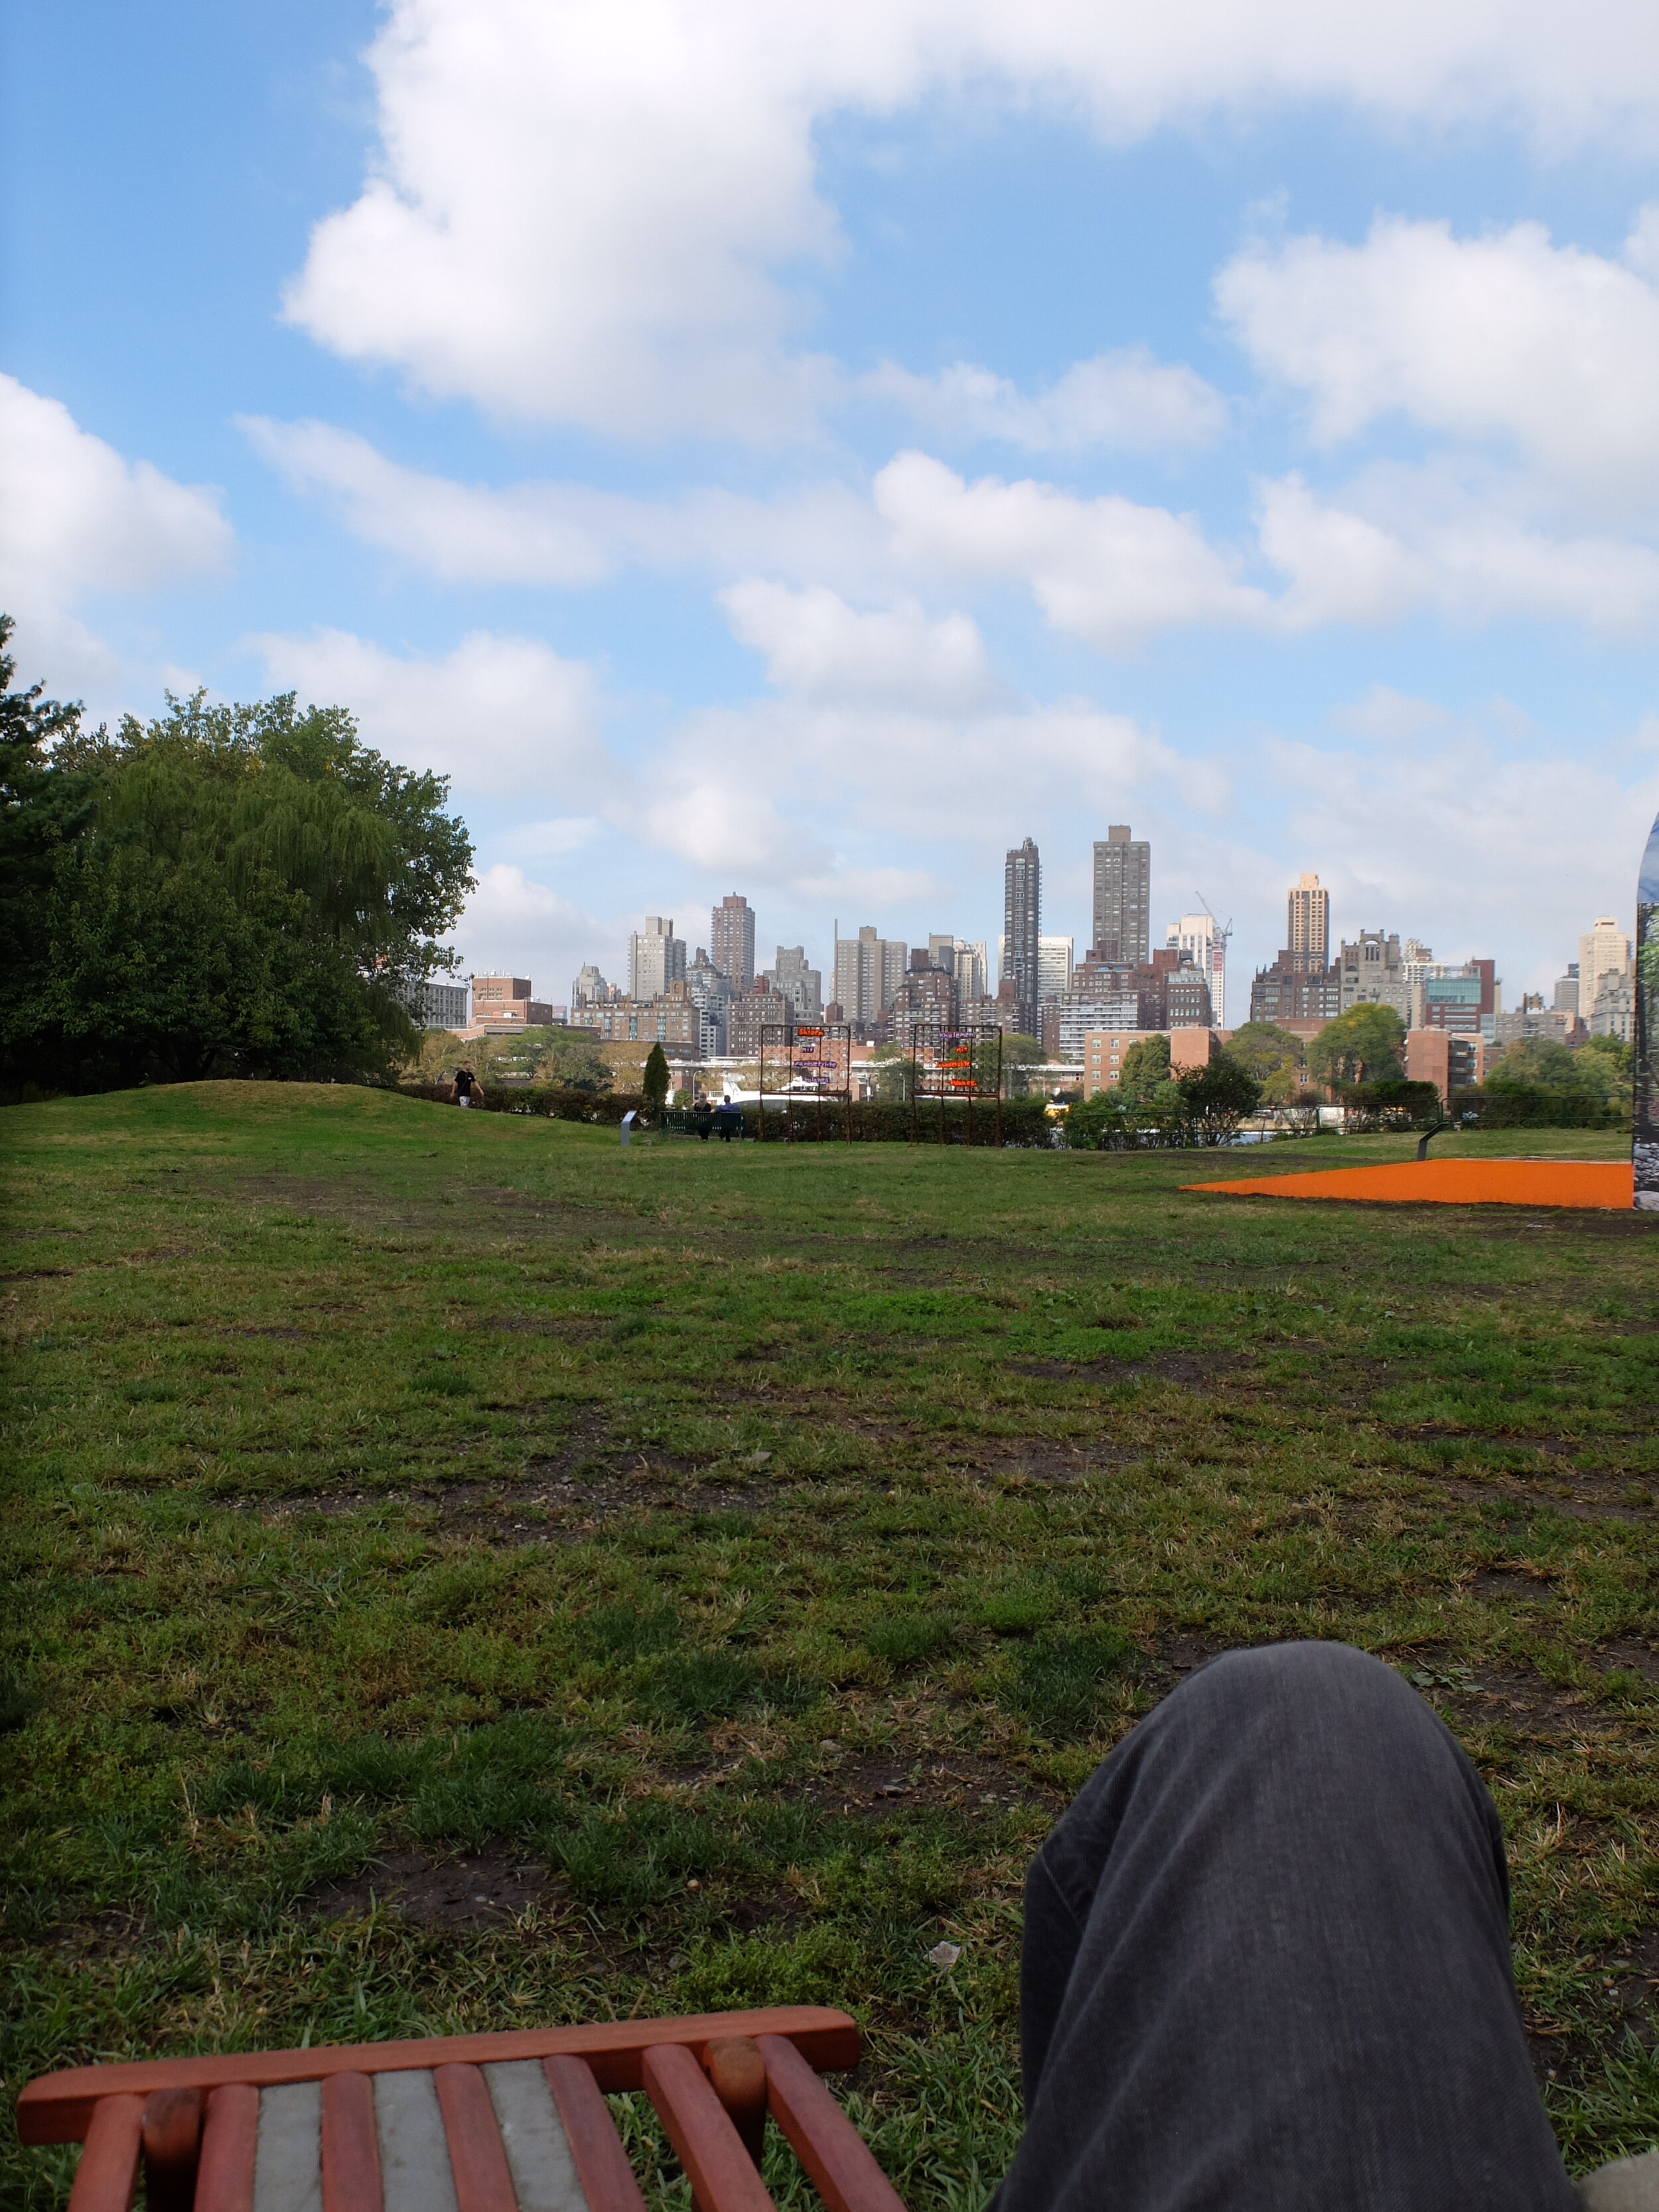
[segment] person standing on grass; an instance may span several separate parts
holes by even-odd
[[[463,1064],[455,1075],[450,1091],[450,1101],[462,1108],[483,1103],[483,1091],[469,1066]]]

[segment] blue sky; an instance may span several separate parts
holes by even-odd
[[[1280,939],[1285,884],[1310,867],[1333,885],[1336,927],[1416,933],[1444,957],[1494,954],[1510,1002],[1556,974],[1596,913],[1626,915],[1659,791],[1659,23],[1642,7],[1489,9],[1462,0],[1337,11],[1182,0],[1146,14],[1064,0],[849,0],[780,9],[756,0],[463,0],[148,10],[64,0],[7,10],[0,580],[24,672],[103,713],[155,710],[167,688],[343,700],[384,751],[446,772],[477,843],[481,886],[456,939],[466,966],[510,965],[556,999],[586,958],[617,977],[641,913],[672,913],[695,943],[721,893],[747,892],[761,937],[828,958],[831,924],[995,939],[1004,848],[1033,834],[1045,858],[1045,927],[1086,939],[1089,844],[1115,820],[1152,838],[1155,934],[1203,894],[1234,924],[1231,1012]]]

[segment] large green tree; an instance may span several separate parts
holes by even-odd
[[[1250,1021],[1234,1031],[1225,1048],[1227,1057],[1245,1067],[1261,1086],[1262,1101],[1270,1105],[1289,1104],[1305,1083],[1305,1042],[1299,1036],[1266,1021]]]
[[[1309,1043],[1305,1061],[1314,1079],[1334,1085],[1403,1079],[1402,1053],[1407,1027],[1399,1013],[1391,1007],[1370,1002],[1354,1006],[1324,1026]]]
[[[416,1038],[404,1004],[412,985],[446,964],[437,942],[470,889],[471,847],[463,823],[445,812],[446,781],[397,767],[359,743],[350,716],[337,707],[298,710],[293,694],[247,706],[210,706],[200,693],[148,725],[126,716],[116,732],[84,730],[79,709],[11,690],[8,662],[0,720],[4,743],[0,839],[10,987],[0,1012],[0,1059],[9,1084],[76,1090],[219,1075],[380,1077],[408,1056]]]

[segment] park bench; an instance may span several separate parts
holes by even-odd
[[[899,2198],[819,2075],[857,2063],[860,2033],[847,2014],[821,2007],[786,2008],[374,2044],[170,2059],[66,2069],[31,2081],[18,2101],[18,2130],[24,2143],[82,2142],[70,2212],[129,2212],[143,2169],[148,2212],[643,2212],[644,2200],[605,2097],[612,2092],[645,2091],[690,2182],[697,2212],[768,2212],[772,2202],[757,2172],[768,2117],[776,2123],[830,2212],[904,2212]]]

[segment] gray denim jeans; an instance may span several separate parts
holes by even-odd
[[[1483,1784],[1443,1724],[1394,1670],[1349,1646],[1306,1642],[1227,1654],[1183,1681],[1103,1762],[1038,1854],[1026,1882],[1020,2014],[1027,2130],[995,2203],[1000,2212],[1575,2212],[1579,2207],[1535,2088],[1515,1991],[1508,1943],[1508,1881],[1500,1823]]]

